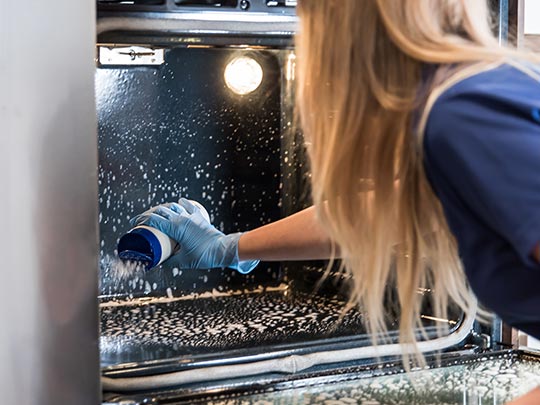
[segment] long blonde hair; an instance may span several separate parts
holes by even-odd
[[[298,8],[301,26],[297,42],[298,82],[298,104],[301,124],[305,133],[312,169],[312,195],[319,217],[340,250],[346,272],[352,276],[351,303],[360,305],[367,314],[367,327],[375,341],[387,331],[384,298],[389,286],[395,286],[399,316],[400,342],[416,344],[416,332],[423,330],[420,315],[422,299],[419,289],[428,286],[433,290],[431,306],[435,316],[445,319],[450,303],[469,313],[475,309],[476,300],[468,285],[458,256],[456,242],[448,228],[440,203],[429,185],[424,172],[421,149],[416,138],[414,122],[428,91],[423,91],[423,72],[429,64],[455,67],[478,62],[491,62],[506,57],[511,51],[500,48],[491,30],[487,0],[300,0]]]

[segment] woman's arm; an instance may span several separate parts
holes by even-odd
[[[225,234],[217,229],[205,219],[200,209],[192,202],[182,198],[176,203],[163,204],[138,215],[131,220],[132,226],[145,225],[153,227],[164,233],[180,245],[180,251],[169,260],[181,269],[204,269],[222,267],[229,267],[246,274],[255,267],[259,260],[274,261],[285,260],[326,259],[332,256],[332,245],[328,236],[317,220],[315,208],[311,207],[274,223],[263,226],[248,232]]]
[[[256,259],[266,261],[293,260],[326,259],[330,258],[332,254],[332,242],[316,218],[315,207],[310,207],[293,215],[245,233],[240,237],[238,248],[238,255],[241,261]]]
[[[332,257],[340,257],[339,247],[332,242],[328,234],[318,221],[314,207],[312,206],[288,217],[245,233],[239,239],[238,254],[240,260],[255,260],[270,261],[293,260],[307,260],[328,259]],[[374,205],[374,191],[362,191],[367,194],[369,207]],[[396,190],[399,186],[399,178],[393,183]],[[372,211],[368,207],[368,212]]]

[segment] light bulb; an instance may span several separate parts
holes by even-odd
[[[258,88],[262,81],[263,75],[263,71],[261,65],[251,57],[239,57],[232,60],[225,68],[224,77],[226,85],[236,94],[243,95],[249,94]]]

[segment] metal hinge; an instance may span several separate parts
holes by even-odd
[[[101,66],[112,65],[160,65],[164,63],[164,49],[159,49],[137,46],[120,47],[116,46],[98,46],[98,61]]]

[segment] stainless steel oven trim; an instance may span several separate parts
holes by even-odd
[[[199,12],[195,13],[141,13],[141,16],[134,16],[112,17],[106,16],[97,19],[97,35],[112,31],[127,31],[134,32],[149,31],[163,33],[198,34],[214,34],[227,35],[236,34],[247,35],[292,36],[298,29],[298,18],[294,16],[285,16],[262,13],[243,13],[229,12],[225,13],[213,12]]]

